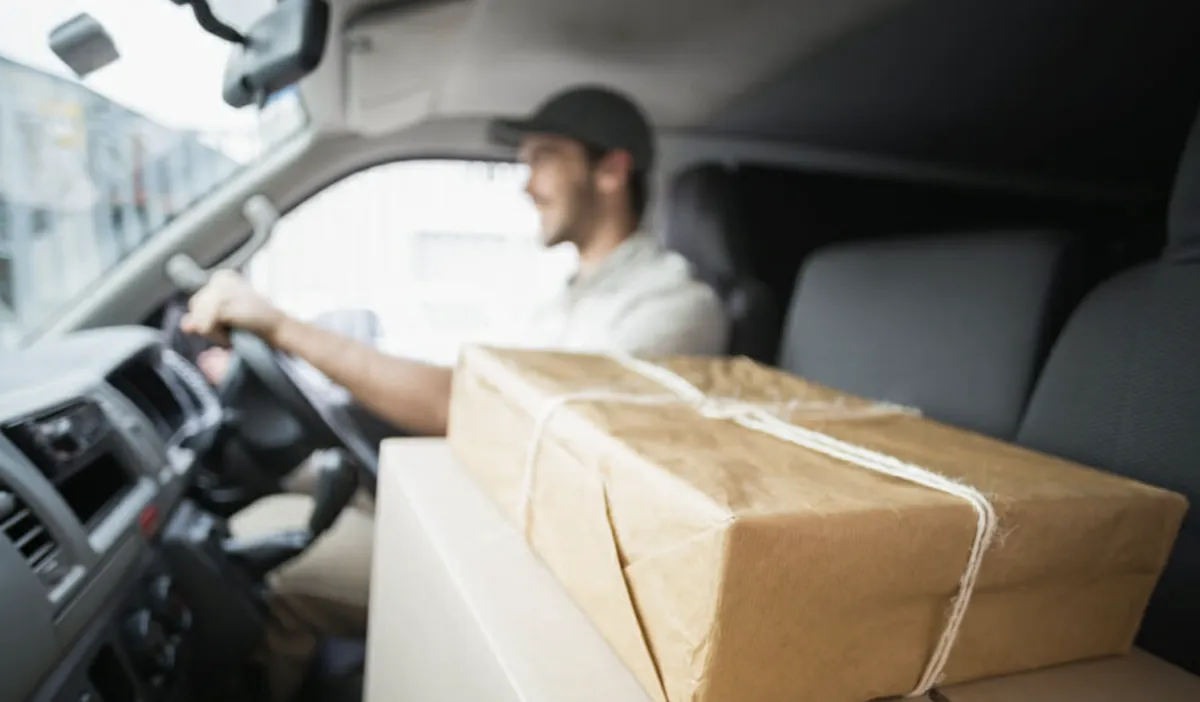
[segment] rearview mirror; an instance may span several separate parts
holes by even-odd
[[[227,104],[239,108],[252,104],[264,105],[272,95],[294,84],[314,70],[323,58],[328,30],[329,7],[325,0],[283,0],[274,9],[253,24],[245,33],[245,43],[235,45],[226,68],[222,95]]]

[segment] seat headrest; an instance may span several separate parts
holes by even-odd
[[[665,246],[679,253],[693,265],[701,278],[719,290],[727,287],[738,279],[749,275],[753,258],[749,248],[745,204],[736,174],[719,164],[705,164],[687,169],[675,176],[668,189],[668,216],[662,239]]]
[[[1180,159],[1170,203],[1168,219],[1168,239],[1164,258],[1171,262],[1200,262],[1200,116],[1194,124]]]

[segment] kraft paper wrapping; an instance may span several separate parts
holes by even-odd
[[[866,469],[697,412],[693,405],[593,401],[564,404],[544,429],[524,520],[525,464],[536,416],[560,396],[597,390],[624,395],[662,396],[664,388],[604,356],[473,347],[464,351],[455,377],[448,439],[455,454],[507,514],[524,527],[530,543],[654,698],[674,702],[775,702],[782,699],[856,702],[909,692],[923,672],[961,578],[976,527],[976,513],[961,499]],[[1128,651],[1181,523],[1187,502],[1178,495],[904,413],[866,414],[872,403],[740,359],[654,358],[710,396],[776,407],[791,423],[913,463],[976,488],[988,496],[1000,519],[1000,536],[986,555],[974,595],[945,672],[947,684]]]

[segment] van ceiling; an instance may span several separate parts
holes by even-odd
[[[524,112],[553,91],[571,83],[600,81],[622,88],[641,100],[660,127],[769,139],[978,170],[1161,191],[1169,181],[1189,123],[1200,101],[1200,3],[1184,0],[656,0],[429,0],[383,3],[335,0],[335,19],[353,18],[355,25],[386,27],[395,44],[405,43],[405,15],[452,2],[468,6],[460,21],[442,24],[440,61],[397,61],[374,73],[395,82],[399,71],[424,71],[412,84],[422,84],[429,95],[417,117],[473,115]],[[311,89],[341,76],[340,67],[325,65],[305,92],[342,95],[342,91]]]
[[[376,6],[349,22],[350,47],[372,47],[349,52],[350,73],[359,65],[373,78],[357,82],[360,93],[348,96],[354,109],[365,105],[378,114],[388,114],[382,102],[414,103],[412,90],[430,93],[429,110],[440,116],[484,115],[525,112],[552,92],[574,83],[601,82],[620,88],[637,97],[658,125],[668,128],[695,128],[750,88],[782,72],[801,57],[833,43],[874,16],[905,0],[541,0],[409,0]]]
[[[946,163],[964,163],[991,170],[1166,188],[1200,98],[1200,3],[1190,0],[917,0],[796,64],[772,81],[712,116],[711,128]]]

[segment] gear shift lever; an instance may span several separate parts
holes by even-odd
[[[340,449],[329,449],[315,453],[312,459],[317,478],[316,482],[314,506],[306,529],[287,531],[244,540],[230,539],[222,545],[225,553],[252,575],[259,578],[302,553],[330,528],[353,497],[358,485],[358,471],[352,458]]]

